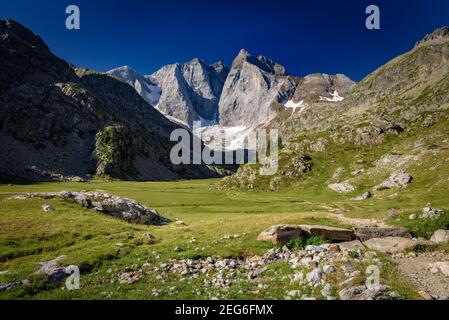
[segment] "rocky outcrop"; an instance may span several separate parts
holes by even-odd
[[[417,42],[415,47],[417,47],[423,44],[427,44],[426,45],[431,44],[431,42],[438,42],[436,41],[441,40],[445,41],[449,40],[449,28],[447,27],[442,27],[435,30],[435,31],[430,34],[426,35],[423,39]]]
[[[397,237],[406,238],[411,239],[412,237],[410,233],[407,229],[403,228],[356,228],[355,233],[356,237],[362,241],[366,241],[370,239],[376,238]]]
[[[331,75],[318,73],[305,76],[302,80],[300,80],[298,85],[292,98],[293,102],[297,103],[301,101],[308,104],[320,102],[340,102],[352,92],[356,84],[356,83],[343,74]]]
[[[403,188],[403,189],[407,188],[414,178],[404,171],[400,171],[392,174],[391,175],[388,179],[379,185],[375,187],[375,190],[380,190],[396,188]]]
[[[160,215],[155,209],[149,209],[134,200],[111,195],[100,192],[75,192],[61,191],[63,192],[51,193],[31,193],[15,196],[12,198],[18,200],[23,200],[35,198],[48,199],[58,198],[64,200],[71,200],[88,209],[92,209],[134,224],[157,225],[167,224],[169,220]]]
[[[378,251],[392,254],[415,248],[418,246],[432,245],[433,243],[429,241],[420,240],[398,237],[388,237],[384,238],[375,238],[365,241],[364,245],[370,249]]]
[[[328,188],[336,192],[341,193],[348,193],[353,192],[357,189],[354,186],[347,182],[342,182],[344,183],[336,183],[328,185]]]
[[[66,256],[61,256],[49,261],[41,262],[37,273],[44,275],[47,281],[53,284],[59,285],[68,277],[72,274],[74,269],[78,267],[74,266],[60,266],[60,262],[66,258]]]
[[[253,56],[245,50],[241,50],[235,59],[224,86],[219,104],[220,124],[224,126],[235,126],[254,127],[266,123],[272,119],[277,115],[276,105],[288,100],[288,97],[292,95],[297,83],[297,79],[286,75],[284,67],[262,56],[257,57]]]
[[[306,237],[319,236],[329,241],[337,242],[350,241],[354,239],[354,233],[350,230],[332,227],[315,225],[279,225],[277,226],[273,226],[264,231],[258,236],[258,240],[263,241],[270,241],[276,244],[285,244],[297,239],[302,236]]]
[[[436,219],[443,215],[445,213],[444,210],[440,209],[433,208],[431,204],[429,202],[422,210],[422,215],[421,213],[420,218],[425,219]]]
[[[164,114],[192,126],[194,121],[202,121],[203,125],[218,122],[218,104],[228,70],[222,62],[217,62],[210,66],[206,65],[201,59],[194,59],[186,63],[178,63],[165,66],[156,72],[146,78],[157,84],[161,88],[162,92],[157,108]]]

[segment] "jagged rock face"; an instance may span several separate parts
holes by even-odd
[[[148,79],[143,76],[139,74],[128,66],[117,68],[107,72],[108,74],[116,77],[126,82],[132,86],[150,105],[154,106],[158,104],[161,94],[161,89],[155,84]]]
[[[148,105],[131,86],[108,75],[81,69],[74,70],[69,64],[53,55],[41,39],[26,28],[11,20],[0,20],[0,178],[24,178],[30,180],[68,180],[78,177],[87,178],[89,174],[94,174],[99,160],[95,154],[96,135],[105,128],[112,126],[121,126],[127,130],[119,138],[126,138],[126,144],[134,151],[133,158],[117,156],[113,159],[133,161],[124,165],[115,162],[109,167],[122,169],[131,167],[136,170],[126,178],[141,180],[163,180],[176,179],[184,176],[208,176],[207,170],[190,168],[174,173],[169,156],[173,143],[169,141],[169,134],[178,127]],[[113,169],[108,172],[112,176],[123,173]],[[123,143],[119,143],[116,151],[123,150]]]
[[[341,101],[351,93],[354,88],[356,83],[343,74],[331,75],[318,73],[309,75],[303,78],[297,86],[292,100],[296,103],[303,101],[306,103],[314,103],[323,101],[332,102],[337,102]]]
[[[435,30],[435,31],[430,34],[425,36],[422,40],[417,42],[415,47],[417,47],[422,44],[427,43],[425,44],[430,44],[430,42],[435,41],[441,40],[445,41],[445,40],[449,39],[449,28],[447,27],[442,27]]]
[[[231,70],[225,83],[219,105],[220,109],[220,124],[224,126],[235,126],[254,127],[267,122],[274,118],[277,114],[276,103],[282,103],[290,95],[297,84],[297,78],[286,76],[284,67],[262,56],[256,57],[252,56],[246,50],[241,50],[239,54],[234,61]]]
[[[178,63],[171,65],[165,66],[155,73],[146,77],[159,85],[163,91],[157,107],[162,113],[177,119],[191,126],[194,121],[204,120],[207,122],[216,122],[218,118],[218,103],[228,71],[221,61],[208,67],[201,59],[195,59],[191,61],[183,64]]]

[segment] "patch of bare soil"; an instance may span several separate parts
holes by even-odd
[[[427,253],[423,253],[415,255],[410,255],[398,254],[393,256],[393,261],[397,264],[399,271],[411,281],[419,291],[426,292],[421,294],[424,298],[428,293],[433,299],[444,300],[449,300],[449,277],[436,270],[432,270],[429,266],[438,262],[449,262],[449,254],[441,252],[431,252]]]

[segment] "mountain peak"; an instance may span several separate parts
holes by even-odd
[[[33,32],[14,20],[8,18],[6,19],[0,19],[0,38],[4,41],[11,41],[11,39],[17,43],[21,43],[26,46],[37,50],[41,52],[50,52],[49,48],[42,39],[42,38],[33,33]]]
[[[445,26],[444,26],[437,29],[430,34],[426,35],[422,40],[417,42],[415,46],[416,47],[420,46],[420,45],[438,40],[445,39],[449,40],[449,27]]]

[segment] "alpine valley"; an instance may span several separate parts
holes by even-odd
[[[42,38],[17,22],[6,18],[0,22],[0,299],[251,299],[354,300],[449,299],[449,54],[449,28],[441,27],[410,46],[410,50],[388,62],[357,83],[343,74],[294,75],[279,63],[241,49],[229,67],[220,61],[209,64],[199,58],[168,65],[149,75],[140,74],[127,65],[105,73],[74,66],[53,54]],[[226,149],[232,151],[244,148],[245,138],[256,129],[277,129],[280,135],[279,170],[272,176],[259,175],[260,164],[223,165],[173,165],[170,159],[172,131],[186,128],[192,138],[201,139],[201,149],[212,151],[221,147],[220,135],[227,134]],[[80,289],[67,290],[62,287],[74,269],[81,271]],[[370,286],[371,269],[379,271],[379,280]]]

